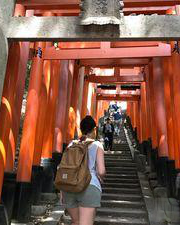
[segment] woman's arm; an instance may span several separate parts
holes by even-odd
[[[104,151],[102,147],[98,147],[97,152],[96,161],[97,165],[96,163],[97,168],[97,172],[98,176],[100,179],[102,181],[106,173],[105,165],[104,156]]]

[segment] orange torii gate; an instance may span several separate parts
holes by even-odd
[[[109,94],[97,94],[96,98],[99,102],[99,100],[110,101],[126,101],[135,102],[140,100],[140,96],[139,95],[135,95],[121,94],[115,94],[117,95]]]
[[[146,42],[136,43],[101,43],[97,42],[95,43],[62,43],[58,46],[59,50],[54,47],[50,47],[41,49],[43,54],[41,58],[33,57],[34,64],[31,73],[31,82],[28,100],[28,107],[27,114],[30,119],[26,118],[20,158],[20,163],[18,171],[18,181],[23,182],[29,185],[31,180],[31,169],[34,149],[30,148],[28,140],[30,140],[33,147],[35,140],[35,135],[37,131],[35,127],[37,123],[37,112],[39,107],[34,96],[31,95],[33,89],[36,90],[37,98],[40,98],[41,92],[39,91],[41,86],[39,81],[42,79],[43,61],[48,60],[80,59],[80,65],[93,65],[111,66],[111,67],[123,65],[124,66],[131,66],[150,65],[151,63],[150,57],[168,56],[168,58],[175,69],[173,78],[171,75],[172,72],[170,68],[168,70],[172,80],[171,84],[171,94],[166,94],[166,101],[168,101],[170,96],[172,96],[171,106],[175,115],[172,119],[174,124],[174,128],[177,134],[179,122],[176,125],[176,121],[179,117],[179,111],[178,107],[179,101],[179,85],[178,71],[179,65],[179,56],[171,55],[171,50],[170,45],[157,42],[151,43]],[[152,38],[152,33],[148,36],[142,35],[133,36],[134,34],[127,36],[123,32],[122,36],[112,35],[112,31],[108,32],[107,38],[105,38],[104,31],[101,30],[97,35],[93,36],[91,32],[87,33],[91,35],[83,36],[82,30],[85,31],[77,24],[78,18],[57,18],[57,36],[52,34],[48,36],[44,28],[48,23],[51,24],[51,18],[45,18],[45,19],[47,23],[44,23],[44,18],[11,18],[10,25],[10,29],[7,33],[7,37],[18,42],[20,40],[34,41],[45,40],[68,40],[73,41],[78,40],[97,40],[95,41],[103,40],[107,41],[114,40],[144,40],[156,39],[156,36]],[[43,2],[39,0],[35,0],[31,1],[27,0],[24,1],[18,0],[17,3],[23,3],[22,12],[26,9],[37,9],[41,10],[48,9],[71,9],[79,9],[79,2],[74,0],[69,1],[47,0]],[[72,89],[77,91],[75,87],[78,87],[77,80],[73,80],[73,66],[70,65],[63,74],[68,74],[68,84],[64,90],[67,92],[67,102],[63,102],[66,106],[66,116],[65,121],[69,121],[69,106],[73,105],[76,109],[76,101],[73,97]],[[143,1],[125,0],[125,7],[162,6],[169,6],[180,3],[180,1],[164,0],[151,0]],[[147,109],[146,89],[142,89],[143,98],[140,99],[144,102],[138,109],[137,100],[131,104],[131,114],[134,118],[141,110],[141,127],[144,118],[146,121],[150,117],[155,118],[144,111]],[[179,147],[180,139],[178,135],[178,142],[175,146],[175,150],[169,148],[169,152],[163,152],[161,147],[154,141],[155,148],[160,148],[157,152],[166,157],[171,156],[171,160],[175,161],[176,168],[179,168]],[[116,77],[107,77],[106,82],[128,83],[139,82],[146,82],[145,78],[139,75],[126,78],[122,76]],[[156,80],[154,80],[156,88],[153,98],[156,98],[156,103],[155,105],[152,98],[151,104],[154,109],[155,117],[161,118],[160,115],[160,109],[157,111],[159,99],[163,100],[163,88],[161,84],[156,84]],[[26,36],[26,29],[22,26],[21,21],[24,21],[25,27],[28,24],[34,28],[33,23],[40,22],[42,26],[41,28],[44,33],[42,32],[40,36],[32,32],[32,36]],[[158,127],[159,131],[157,131],[157,142],[162,144],[162,143],[167,145],[165,136],[165,124],[161,128],[159,122]],[[5,149],[1,148],[2,155],[0,155],[1,163],[0,191],[3,181],[4,161],[1,157],[6,155]],[[58,25],[64,22],[66,26],[74,25],[74,27],[70,33],[66,32],[62,35],[61,30]],[[173,32],[168,37],[158,33],[159,40],[164,39],[176,39],[180,38],[178,32],[176,37]],[[166,32],[167,24],[161,21],[159,16],[157,20],[157,26],[164,25],[164,29]],[[67,131],[68,123],[61,125],[56,120],[56,128],[63,127]],[[88,86],[91,81],[85,80],[84,83],[84,90],[88,93]],[[164,109],[164,104],[160,101],[163,112],[163,122],[166,122],[166,115]],[[27,50],[26,54],[21,56],[22,64],[27,58]],[[156,61],[154,59],[154,73],[159,69],[156,66]],[[76,28],[80,32],[79,36],[73,33]],[[23,213],[24,205],[22,204],[18,209]],[[26,154],[27,161],[25,166],[24,164],[23,157]],[[24,194],[28,190],[21,187],[20,190]],[[21,94],[23,84],[17,88]],[[164,20],[171,21],[174,19],[170,16]],[[87,104],[86,94],[83,98],[83,102]],[[10,133],[10,137],[11,143],[13,143],[12,133]],[[20,99],[18,102],[18,94],[15,101],[20,105]],[[157,74],[150,73],[158,80]],[[52,114],[47,118],[55,119]],[[136,17],[128,17],[132,20],[136,20]],[[179,26],[178,17],[176,17],[177,26]],[[12,84],[10,89],[13,90],[15,84]],[[147,133],[143,138],[148,138],[149,133]],[[57,95],[56,91],[56,95],[52,95],[54,100]],[[52,33],[52,26],[48,30]],[[167,118],[171,118],[170,112]],[[32,134],[29,128],[32,126]],[[24,152],[27,146],[28,152]],[[35,44],[36,48],[40,42]],[[28,168],[27,173],[25,171],[26,167]],[[18,34],[16,37],[16,32],[18,29]],[[5,125],[9,128],[9,123]],[[138,57],[147,57],[142,59]],[[47,111],[52,112],[49,108]],[[129,19],[125,19],[126,23]],[[90,75],[87,79],[91,79]],[[97,75],[95,79],[99,79]],[[136,82],[132,80],[136,78]],[[87,109],[83,109],[85,113]],[[48,125],[49,129],[52,125]],[[18,130],[16,126],[14,130]],[[58,141],[56,139],[56,147]],[[9,147],[14,147],[13,144]],[[161,76],[163,73],[161,69]],[[157,96],[155,96],[156,92],[157,90]],[[27,138],[29,134],[30,139]],[[67,138],[64,136],[63,140]],[[52,102],[50,101],[50,107]],[[8,163],[14,163],[12,161]],[[172,27],[177,27],[173,25]],[[153,88],[152,86],[150,92]],[[14,113],[16,116],[16,111]],[[146,17],[151,18],[155,17]]]

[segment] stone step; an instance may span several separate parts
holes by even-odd
[[[105,187],[110,188],[130,188],[128,189],[139,188],[140,186],[140,184],[138,183],[134,184],[132,183],[106,183],[102,184],[103,189],[104,187],[107,188]]]
[[[116,148],[120,148],[129,149],[129,147],[128,143],[124,144],[117,144],[113,143],[113,147]]]
[[[115,159],[109,158],[105,158],[105,162],[112,162],[117,163],[115,162],[120,163],[130,163],[135,164],[132,159]]]
[[[106,156],[105,154],[105,160],[110,159],[110,160],[117,159],[128,160],[132,160],[132,156],[130,154],[129,156],[125,155],[121,155],[117,156],[114,155],[110,156]]]
[[[115,154],[121,152],[121,154],[125,154],[128,155],[128,152],[130,154],[131,153],[130,150],[126,150],[121,148],[115,149],[112,148],[112,150]]]
[[[110,157],[111,156],[115,157],[124,155],[127,156],[131,155],[130,151],[125,152],[127,151],[122,152],[124,151],[118,151],[114,152],[116,151],[112,151],[110,152],[105,152],[105,157]]]
[[[139,180],[137,179],[131,179],[117,178],[105,178],[104,181],[105,184],[110,183],[124,183],[128,184],[126,183],[131,184],[137,184],[138,183],[139,185]]]
[[[141,209],[137,209],[131,208],[133,209],[127,208],[118,208],[102,207],[97,209],[97,216],[104,216],[104,215],[120,217],[126,217],[137,218],[142,217],[147,219],[148,217],[147,212],[145,210]]]
[[[115,188],[107,187],[103,187],[102,189],[104,193],[109,193],[124,194],[141,194],[141,189],[139,188],[134,188],[130,189],[126,188]]]
[[[109,174],[113,174],[116,173],[117,175],[120,174],[125,174],[123,175],[127,174],[131,174],[136,175],[137,173],[137,171],[136,170],[132,170],[120,169],[110,168],[106,168],[106,172]]]
[[[128,171],[132,171],[132,172],[136,171],[137,173],[137,168],[135,167],[124,167],[120,165],[121,166],[107,166],[106,164],[106,171],[117,171],[119,174],[119,171],[126,171],[124,172]]]
[[[95,219],[95,221],[94,225],[149,225],[149,224],[147,220],[143,218],[144,219],[139,218],[123,217],[101,216],[102,217],[97,216]]]
[[[142,195],[138,193],[139,194],[127,194],[119,193],[121,194],[106,193],[102,193],[102,200],[114,200],[129,201],[133,202],[136,201],[140,202],[144,200],[143,199]]]
[[[144,209],[145,207],[145,203],[143,202],[136,202],[121,200],[102,200],[101,203],[101,207],[107,207],[114,208],[112,207],[119,208],[135,208]]]
[[[135,163],[121,162],[116,161],[118,162],[113,162],[105,161],[106,168],[109,167],[120,167],[118,166],[126,168],[128,167],[129,168],[134,168],[135,169],[136,168],[136,164]]]
[[[110,173],[106,173],[105,178],[117,178],[118,180],[118,178],[133,179],[137,179],[138,178],[137,173],[135,174],[118,174]]]
[[[145,218],[139,218],[123,217],[115,217],[110,215],[108,216],[104,216],[100,215],[102,216],[96,216],[95,220],[94,225],[149,225],[149,223],[147,219]],[[67,217],[63,217],[61,222],[63,223],[58,223],[58,225],[70,225],[71,223],[70,217],[68,215]],[[55,225],[57,224],[52,224]]]

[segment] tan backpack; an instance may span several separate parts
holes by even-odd
[[[73,142],[72,146],[67,147],[63,154],[61,162],[58,168],[55,180],[55,187],[59,190],[60,190],[68,192],[74,192],[76,193],[81,192],[86,189],[86,188],[89,184],[91,180],[91,176],[88,165],[88,145],[94,142],[94,140],[90,140],[90,141],[77,142]]]

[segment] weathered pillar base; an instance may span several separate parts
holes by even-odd
[[[54,177],[55,178],[57,170],[57,168],[61,161],[62,157],[62,154],[64,153],[57,152],[53,152],[52,157],[53,161],[53,165]]]
[[[176,189],[175,196],[179,201],[180,203],[180,169],[179,169],[177,170],[176,171]]]
[[[167,165],[168,157],[158,157],[157,166],[157,175],[158,183],[162,186],[167,186]]]
[[[168,160],[167,163],[167,183],[168,197],[175,197],[176,187],[175,182],[176,184],[176,178],[177,172],[175,168],[175,161],[173,160]]]
[[[3,204],[4,204],[6,208],[9,221],[10,221],[12,216],[13,210],[14,200],[16,188],[16,174],[14,173],[7,173],[7,171],[4,175],[4,179],[2,191],[2,198]]]
[[[25,223],[30,221],[31,214],[32,196],[32,185],[31,183],[23,182],[18,182],[16,186],[15,200],[14,203],[13,213],[12,220],[15,221],[22,223]]]
[[[37,204],[40,202],[42,189],[43,179],[44,179],[43,176],[43,167],[41,166],[33,166],[32,169],[32,204],[36,205]]]
[[[54,190],[54,166],[53,159],[51,158],[42,158],[41,161],[41,165],[43,168],[43,178],[42,189],[42,193],[52,193]]]
[[[151,158],[151,166],[150,164],[151,168],[151,172],[157,172],[157,168],[158,154],[158,150],[156,149],[151,148],[150,156]]]
[[[9,223],[8,218],[7,212],[4,206],[5,205],[0,204],[0,219],[1,225],[9,225],[10,221]]]

